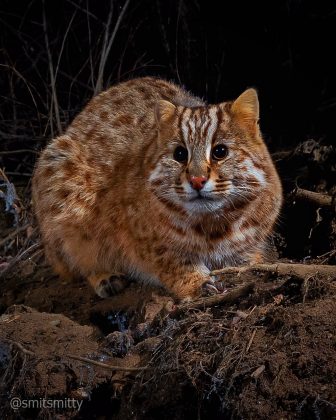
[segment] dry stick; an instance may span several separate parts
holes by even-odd
[[[71,355],[67,355],[66,357],[83,362],[95,365],[106,369],[122,371],[140,371],[147,370],[150,368],[144,367],[124,367],[111,365],[100,362],[94,360],[79,356]],[[22,344],[18,342],[9,339],[5,339],[5,340],[19,348],[23,353],[33,356],[37,356],[34,352],[24,348]]]
[[[92,88],[94,91],[94,70],[92,54],[92,49],[91,44],[92,46],[91,33],[90,21],[89,16],[90,16],[89,11],[89,7],[88,0],[86,0],[86,17],[88,32],[87,30],[88,35],[89,49],[89,57],[88,57],[90,65],[90,76]]]
[[[107,369],[121,371],[133,371],[137,372],[145,370],[149,370],[149,368],[147,367],[128,367],[116,366],[107,364],[80,356],[71,355],[67,355],[66,357],[86,363],[87,363],[101,367]]]
[[[113,5],[111,1],[110,3],[110,8],[105,27],[104,39],[103,41],[102,48],[99,65],[97,79],[94,91],[94,96],[101,92],[103,83],[103,79],[104,67],[106,63],[107,62],[104,63],[105,56],[105,52],[107,48],[108,36],[113,13]]]
[[[251,337],[246,348],[246,353],[248,352],[251,346],[255,336],[257,330],[255,328],[252,333]]]
[[[106,61],[111,49],[113,42],[122,20],[125,13],[127,9],[130,2],[130,0],[126,0],[126,1],[120,13],[118,18],[114,29],[112,34],[105,52],[105,61]]]
[[[9,240],[15,237],[16,235],[25,230],[30,226],[29,224],[25,224],[25,225],[18,228],[14,231],[8,235],[0,241],[0,247],[1,247]]]
[[[45,12],[45,5],[44,0],[43,1],[43,26],[46,48],[47,54],[48,56],[49,70],[51,81],[52,95],[52,99],[54,103],[55,113],[58,131],[60,135],[62,133],[62,129],[59,111],[59,107],[58,102],[56,90],[55,77],[53,66],[52,57],[50,50],[47,29],[46,17]]]
[[[240,297],[244,296],[251,292],[254,288],[254,283],[252,282],[243,285],[239,287],[233,289],[224,294],[220,294],[202,298],[192,302],[179,305],[174,312],[170,313],[170,317],[175,317],[180,314],[193,309],[203,309],[207,307],[211,307],[220,304],[226,303],[230,303],[234,301]]]
[[[22,176],[31,177],[32,175],[32,173],[26,172],[14,172],[6,171],[7,175],[14,176]]]
[[[55,84],[56,82],[60,63],[64,49],[65,42],[67,38],[69,32],[73,21],[76,15],[77,11],[75,11],[72,16],[69,23],[62,40],[62,44],[60,50],[58,54],[58,59],[55,72]]]
[[[307,190],[299,188],[296,188],[293,192],[292,194],[294,198],[311,201],[312,202],[318,205],[323,207],[326,206],[331,206],[332,204],[332,197],[327,194],[320,193]]]
[[[125,13],[131,0],[126,0],[122,9],[119,15],[113,31],[110,37],[109,41],[107,41],[110,26],[112,17],[112,12],[113,10],[111,2],[110,10],[106,27],[104,40],[103,49],[99,65],[98,76],[97,80],[94,95],[98,94],[102,89],[104,72],[106,64],[107,59],[114,41],[116,35]]]
[[[273,160],[277,161],[288,158],[289,157],[293,155],[295,153],[292,151],[278,151],[280,152],[276,152],[271,155]]]
[[[42,246],[40,244],[36,243],[32,245],[20,254],[16,255],[12,260],[11,259],[7,267],[1,271],[0,272],[0,278],[3,276],[12,269],[14,265],[18,262],[30,252],[35,251],[38,247]]]
[[[213,276],[225,274],[239,274],[243,273],[256,271],[265,272],[270,272],[279,275],[288,275],[293,274],[302,279],[304,279],[308,276],[312,276],[316,274],[319,274],[324,277],[332,276],[336,276],[336,266],[331,265],[303,264],[277,263],[275,264],[257,264],[249,266],[239,267],[226,267],[222,269],[212,271],[212,272],[209,274]]]
[[[261,365],[261,366],[257,368],[253,373],[252,371],[251,377],[254,379],[258,379],[259,376],[263,373],[265,369],[265,365]]]
[[[17,347],[25,354],[27,354],[33,356],[35,355],[35,353],[23,347],[24,346],[20,343],[9,339],[5,339],[5,341],[7,341],[11,344],[16,346]]]
[[[14,67],[10,66],[6,64],[0,64],[1,67],[6,67],[13,71],[23,82],[29,92],[30,95],[37,111],[38,111],[38,107],[31,89],[28,82],[20,72]],[[34,89],[36,93],[36,89],[34,87]],[[13,137],[17,137],[16,135]],[[32,87],[33,89],[33,86]]]
[[[95,20],[99,23],[101,23],[101,21],[97,16],[90,12],[89,12],[87,8],[85,9],[71,0],[67,0],[68,2],[69,3],[73,5],[76,8],[82,12],[87,14],[89,16]]]
[[[18,149],[20,150],[3,151],[0,152],[0,156],[6,155],[19,154],[24,153],[28,153],[39,154],[39,152],[32,149]]]
[[[302,302],[305,303],[306,299],[309,289],[309,282],[311,279],[311,277],[307,276],[304,280],[301,286],[302,296]]]

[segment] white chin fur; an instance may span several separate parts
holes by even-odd
[[[188,212],[193,213],[211,213],[216,211],[223,207],[224,203],[222,201],[218,200],[214,201],[213,200],[209,200],[203,199],[205,200],[196,200],[182,203],[184,207]]]

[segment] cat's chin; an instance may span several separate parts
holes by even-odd
[[[197,197],[190,200],[188,201],[183,204],[185,209],[190,213],[212,213],[222,208],[225,204],[222,200],[217,200],[210,198],[201,197]]]

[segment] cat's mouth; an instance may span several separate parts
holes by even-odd
[[[202,193],[203,192],[198,192],[196,196],[192,197],[189,201],[193,202],[198,201],[214,201],[215,199],[214,197],[208,194]]]
[[[214,195],[210,195],[209,193],[205,193],[197,192],[199,193],[188,198],[184,205],[187,210],[193,213],[208,213],[209,211],[214,212],[212,211],[219,210],[223,205],[223,201]]]

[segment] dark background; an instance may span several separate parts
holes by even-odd
[[[2,152],[24,149],[40,149],[50,137],[54,136],[67,125],[93,94],[116,82],[142,75],[153,75],[173,80],[210,102],[218,102],[236,97],[246,88],[252,86],[258,88],[261,104],[261,126],[271,150],[292,147],[309,138],[328,144],[334,142],[336,109],[335,69],[336,6],[322,1],[259,1],[149,0],[98,0],[48,0],[34,0],[30,2],[15,0],[0,0],[0,148]],[[13,155],[2,153],[0,163],[10,168]],[[104,55],[104,47],[114,37],[110,50]],[[101,83],[97,83],[99,68],[103,69]]]

